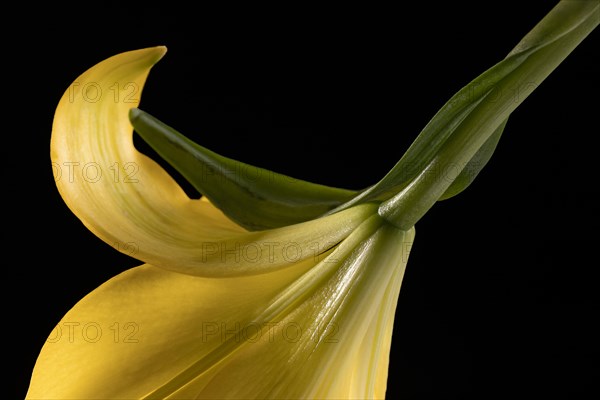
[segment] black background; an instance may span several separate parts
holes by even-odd
[[[296,4],[297,8],[231,9],[180,9],[137,5],[38,10],[40,17],[16,16],[32,39],[9,44],[3,62],[16,73],[6,78],[6,88],[16,100],[5,117],[16,122],[9,135],[8,164],[3,170],[6,200],[10,202],[10,237],[5,253],[18,255],[5,266],[9,271],[6,308],[11,317],[7,330],[19,353],[12,364],[15,398],[24,398],[34,361],[51,329],[77,301],[107,279],[141,262],[119,253],[89,232],[65,206],[55,186],[48,152],[53,112],[63,92],[81,73],[98,62],[120,52],[163,44],[169,51],[151,72],[139,106],[208,148],[230,157],[310,181],[359,190],[377,181],[397,161],[420,130],[452,94],[502,58],[553,6],[541,2],[491,2],[488,9],[471,3],[410,5],[398,9],[344,5],[334,9]],[[447,399],[527,392],[532,399],[542,392],[591,390],[600,377],[599,364],[597,226],[598,175],[596,138],[598,134],[598,32],[592,33],[513,114],[493,159],[475,183],[459,196],[436,205],[420,222],[398,304],[389,374],[388,397],[418,398],[429,391]]]

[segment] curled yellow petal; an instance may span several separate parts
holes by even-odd
[[[374,216],[363,223],[322,260],[308,259],[266,274],[225,278],[199,277],[174,273],[148,265],[131,269],[105,283],[78,303],[61,321],[49,336],[36,364],[27,398],[94,399],[244,399],[253,398],[298,399],[302,398],[347,399],[384,398],[394,313],[414,230],[404,232],[381,222],[380,218]]]
[[[59,192],[68,206],[94,234],[112,246],[145,262],[182,273],[205,276],[231,276],[243,274],[257,274],[284,267],[322,253],[338,243],[373,212],[374,208],[368,205],[331,216],[322,221],[314,221],[262,232],[248,232],[227,218],[208,201],[189,198],[174,180],[162,167],[135,149],[128,114],[130,109],[138,106],[143,86],[151,68],[165,53],[166,47],[154,47],[119,54],[97,64],[77,78],[63,95],[56,110],[51,141],[51,157]]]

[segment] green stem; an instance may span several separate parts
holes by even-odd
[[[460,172],[468,162],[494,132],[522,102],[579,44],[600,22],[600,2],[581,0],[563,0],[528,34],[522,40],[503,62],[510,62],[516,58],[519,65],[486,93],[478,104],[460,124],[430,161],[411,182],[395,195],[381,204],[379,210],[381,216],[401,229],[408,230],[437,202],[454,180],[448,176],[454,171]]]

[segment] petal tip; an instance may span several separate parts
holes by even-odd
[[[157,63],[164,56],[167,51],[167,47],[163,45],[158,46],[150,47],[124,52],[115,56],[116,57],[132,57],[144,62],[151,66]]]
[[[146,54],[153,64],[157,62],[165,55],[167,51],[167,47],[163,45],[158,45],[160,46],[149,47],[141,50],[146,53]]]
[[[160,45],[152,48],[159,59],[162,58],[167,51],[167,47],[164,45]]]

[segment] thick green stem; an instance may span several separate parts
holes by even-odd
[[[461,123],[431,160],[410,183],[394,196],[381,204],[378,214],[401,229],[408,230],[430,209],[452,183],[453,179],[493,133],[523,101],[579,44],[600,22],[600,2],[581,0],[563,0],[521,41],[503,62],[511,62],[516,59],[519,65],[493,87],[488,89],[482,99]]]

